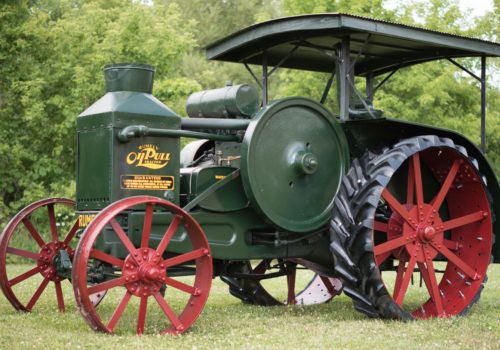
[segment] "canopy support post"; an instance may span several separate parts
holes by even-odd
[[[341,58],[340,86],[341,93],[340,96],[340,112],[341,122],[349,121],[349,113],[350,91],[350,86],[348,81],[348,77],[350,65],[350,35],[342,35]]]
[[[263,107],[267,105],[268,101],[268,76],[267,57],[267,50],[264,50],[263,53],[263,98],[262,105]]]
[[[369,97],[373,96],[374,90],[373,92],[374,87],[373,72],[371,71],[367,73],[366,78],[366,99],[369,99]]]
[[[485,154],[486,140],[486,121],[485,116],[486,118],[486,56],[483,55],[481,58],[481,150],[483,154]]]

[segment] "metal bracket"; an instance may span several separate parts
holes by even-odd
[[[307,44],[303,46],[307,46],[315,49],[336,60],[340,62],[341,62],[341,58],[334,54],[326,50],[308,42],[309,41],[304,41],[304,43]]]
[[[381,82],[375,87],[369,96],[366,97],[369,99],[371,99],[375,93],[388,79],[402,67],[403,63],[400,63],[398,67],[394,70]]]
[[[369,108],[366,102],[361,95],[355,86],[354,82],[351,80],[349,74],[347,75],[347,79],[349,83],[353,89],[360,99],[363,104],[365,108],[372,117],[374,119],[376,119],[372,112]]]
[[[240,176],[240,169],[237,169],[232,173],[227,176],[223,179],[217,182],[204,191],[198,196],[193,200],[186,205],[182,209],[188,212],[214,192],[228,183]]]

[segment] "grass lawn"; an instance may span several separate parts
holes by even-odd
[[[0,299],[0,349],[114,349],[177,348],[181,349],[266,348],[290,349],[307,348],[414,349],[440,348],[453,349],[500,349],[500,265],[490,265],[489,280],[483,292],[481,302],[473,307],[470,316],[404,323],[371,319],[355,311],[349,298],[343,294],[327,304],[311,306],[279,307],[260,307],[243,304],[228,293],[228,287],[218,278],[213,281],[211,293],[203,312],[196,322],[184,335],[161,337],[155,334],[156,330],[165,328],[170,324],[155,302],[150,301],[146,321],[146,335],[138,337],[135,333],[139,301],[132,299],[115,330],[116,336],[94,333],[79,314],[75,313],[76,308],[71,286],[67,281],[63,281],[63,291],[65,296],[66,314],[58,313],[53,283],[49,284],[31,314],[17,312],[2,295]],[[114,309],[110,304],[125,294],[122,289],[117,288],[108,294],[97,310],[109,319]],[[36,276],[21,283],[17,292],[26,300],[34,292],[41,280]],[[278,289],[279,298],[285,299],[285,282],[268,282],[265,288]],[[303,271],[298,277],[297,292],[312,277],[312,273]],[[8,270],[16,275],[27,268],[22,265],[11,265]],[[418,291],[408,296],[410,302],[418,303],[423,294]],[[170,299],[175,310],[177,298]],[[386,282],[391,277],[383,275]],[[415,274],[417,284],[419,275]]]

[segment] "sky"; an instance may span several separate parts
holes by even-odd
[[[465,10],[469,8],[473,9],[473,16],[481,16],[485,14],[487,10],[493,7],[493,0],[459,0],[459,4],[462,9]],[[388,8],[392,8],[396,6],[397,0],[390,0],[387,2]],[[427,1],[425,0],[415,0],[418,1]]]

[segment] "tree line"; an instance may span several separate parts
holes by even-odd
[[[206,61],[203,47],[215,40],[254,23],[285,16],[325,12],[343,12],[489,40],[497,42],[500,31],[500,0],[494,0],[492,9],[485,16],[475,17],[459,9],[457,0],[433,0],[425,3],[400,0],[396,9],[388,9],[386,0],[159,0],[153,1],[111,0],[19,0],[0,3],[0,228],[22,207],[36,200],[50,196],[75,197],[76,151],[76,117],[105,93],[102,69],[106,64],[114,62],[141,62],[156,66],[154,95],[181,116],[185,116],[185,101],[190,94],[201,90],[222,87],[228,79],[236,83],[255,83],[244,67],[237,64]],[[401,69],[378,91],[374,99],[376,108],[385,110],[385,116],[450,128],[464,134],[480,145],[480,87],[478,82],[447,61],[438,61]],[[325,74],[281,69],[270,80],[270,99],[292,96],[304,96],[319,99],[329,76]],[[496,171],[500,175],[500,91],[495,78],[498,74],[499,60],[488,59],[487,109],[487,156]],[[479,59],[461,59],[460,64],[476,72],[480,66]],[[325,103],[334,113],[338,113],[335,87]],[[362,93],[365,85],[359,78],[358,87]],[[375,85],[385,77],[376,78]]]

